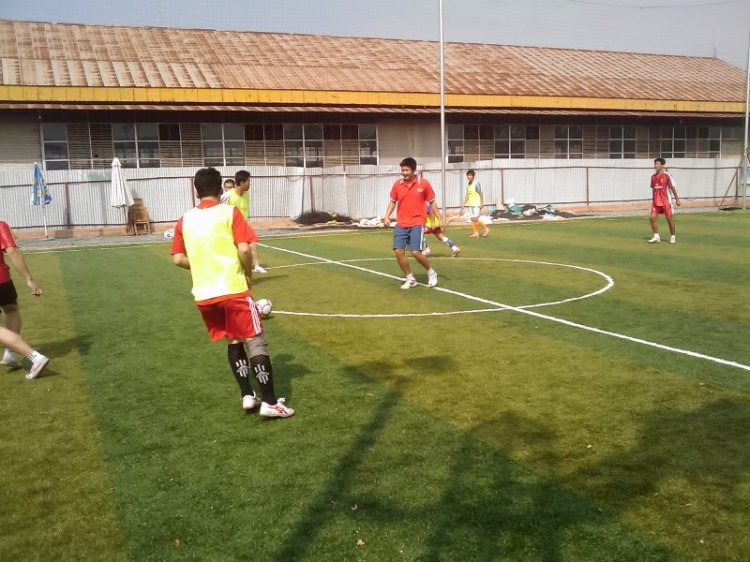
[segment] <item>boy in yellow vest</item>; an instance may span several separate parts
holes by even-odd
[[[425,226],[425,235],[434,234],[437,238],[451,249],[452,257],[457,257],[460,252],[460,248],[453,243],[451,239],[446,236],[439,217],[429,202],[428,202]],[[421,253],[425,256],[431,255],[431,251],[425,239],[424,244],[424,249]]]
[[[231,205],[238,208],[247,221],[249,217],[250,197],[249,193],[250,181],[250,173],[244,170],[236,172],[234,180],[226,180],[224,183],[224,192],[221,197],[221,202]],[[264,274],[268,272],[261,267],[257,247],[257,242],[253,242],[250,246],[254,264],[254,273],[259,273]]]
[[[463,210],[465,206],[469,207],[473,233],[470,236],[470,238],[479,238],[477,226],[481,225],[483,229],[482,237],[487,237],[489,233],[488,226],[480,221],[481,211],[483,207],[483,196],[480,183],[475,181],[475,171],[470,169],[467,173],[468,184],[466,190],[466,196],[461,208],[461,214],[463,214]]]
[[[239,210],[232,206],[220,204],[222,189],[221,174],[212,168],[198,170],[193,181],[200,203],[177,222],[171,252],[174,264],[191,272],[194,298],[213,341],[227,338],[229,364],[241,390],[243,410],[249,411],[260,405],[260,416],[285,418],[294,415],[294,410],[285,406],[283,398],[277,399],[274,392],[272,369],[267,343],[258,311],[249,290],[253,267],[250,243],[257,241],[257,237]],[[251,371],[260,387],[262,401],[255,394],[248,379]]]

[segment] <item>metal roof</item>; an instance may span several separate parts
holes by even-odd
[[[0,21],[0,85],[236,89],[425,93],[438,91],[438,46],[435,42],[248,32]],[[710,58],[461,43],[449,43],[446,48],[446,87],[449,94],[533,96],[563,96],[612,99],[744,102],[744,72],[728,63]]]
[[[434,115],[439,113],[439,109],[430,107],[354,106],[273,105],[269,106],[249,105],[198,105],[98,104],[40,103],[0,103],[0,110],[66,110],[89,111],[170,111],[197,112],[278,113],[321,113],[344,114],[391,114],[406,115],[425,114]],[[589,111],[560,109],[482,108],[447,107],[445,113],[454,114],[509,115],[564,117],[576,116],[581,117],[651,117],[716,119],[717,118],[738,118],[738,114],[730,113],[668,112],[642,111]]]

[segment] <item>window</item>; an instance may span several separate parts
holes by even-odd
[[[554,157],[560,159],[578,159],[582,158],[583,148],[583,129],[581,126],[569,125],[561,125],[555,126],[554,137]]]
[[[209,166],[245,166],[245,128],[244,124],[216,123],[204,123],[201,127],[203,145],[204,165]]]
[[[360,159],[360,165],[378,165],[378,159],[377,130],[375,124],[370,124],[366,125],[359,125]]]
[[[114,123],[112,127],[112,136],[114,156],[119,159],[123,168],[148,167],[159,167],[161,163],[159,149],[159,125],[152,123],[143,124],[123,123]]]
[[[48,170],[64,170],[69,169],[67,125],[64,123],[43,123],[42,128],[44,155],[44,167]]]
[[[459,163],[464,161],[464,125],[448,125],[447,128],[448,142],[448,146],[447,150],[449,163]]]
[[[323,167],[323,126],[318,124],[308,124],[304,126],[304,141],[305,167]]]
[[[608,131],[609,145],[609,158],[614,159],[632,159],[636,158],[637,136],[637,127],[633,126],[611,126]]]

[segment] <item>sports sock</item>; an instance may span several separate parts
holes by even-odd
[[[242,397],[254,394],[248,376],[249,372],[249,367],[248,360],[243,343],[228,344],[228,358],[232,372],[240,388]]]
[[[455,245],[448,237],[444,237],[442,241],[442,242],[448,246],[449,246],[452,250]]]
[[[33,362],[37,359],[43,356],[41,354],[35,350],[32,350],[31,354],[29,354],[27,358],[31,361]]]
[[[270,405],[275,405],[277,402],[277,398],[274,392],[271,358],[266,355],[256,355],[250,359],[251,365],[256,379],[261,389],[262,401]]]

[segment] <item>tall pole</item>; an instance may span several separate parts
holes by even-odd
[[[745,104],[744,138],[742,158],[742,178],[743,182],[742,201],[742,206],[743,210],[747,208],[746,204],[748,176],[747,177],[748,167],[748,133],[750,109],[750,35],[748,41],[748,59],[746,68],[747,80]]]
[[[445,83],[444,60],[443,10],[443,0],[439,0],[439,17],[440,39],[439,47],[440,69],[440,101],[441,157],[441,175],[442,197],[442,220],[444,225],[447,225],[447,197],[446,174],[446,136],[445,113]]]

